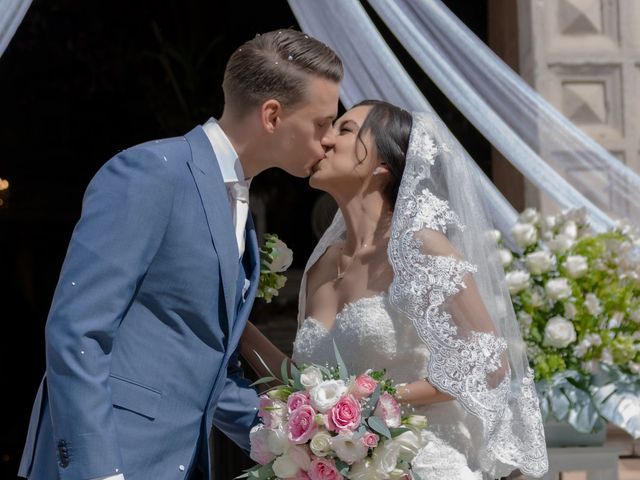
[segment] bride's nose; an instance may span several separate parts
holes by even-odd
[[[336,136],[336,132],[335,128],[331,127],[327,131],[321,140],[321,143],[325,151],[326,152],[333,148],[335,144]]]

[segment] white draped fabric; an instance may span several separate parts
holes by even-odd
[[[25,15],[28,9],[31,4],[31,0],[2,0],[0,3],[0,57],[1,57]]]
[[[438,0],[401,0],[393,2],[370,0],[371,4],[417,62],[449,98],[493,145],[536,186],[557,202],[561,208],[585,207],[595,228],[602,230],[614,224],[613,219],[605,212],[613,189],[631,205],[640,204],[640,182],[637,175],[582,132],[536,93],[478,39]],[[343,0],[339,2],[288,0],[303,29],[334,48],[342,58],[347,68],[341,97],[347,107],[363,98],[382,98],[410,110],[425,110],[428,104],[381,36],[358,0]],[[506,234],[515,219],[514,212],[486,178],[482,174],[483,194],[489,205],[495,225]],[[596,191],[587,177],[601,176],[605,174],[609,177],[598,180],[610,186],[607,191]]]

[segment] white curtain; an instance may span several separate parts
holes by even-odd
[[[534,184],[564,208],[585,207],[594,226],[601,230],[614,224],[613,219],[604,212],[610,194],[593,190],[572,177],[571,183],[560,173],[567,174],[562,168],[553,167],[536,151],[543,143],[545,158],[551,152],[573,165],[581,161],[589,175],[599,175],[604,168],[593,168],[594,162],[605,166],[604,171],[615,179],[606,183],[622,192],[628,202],[637,202],[640,188],[633,190],[628,187],[638,181],[638,176],[585,135],[531,89],[462,24],[439,0],[370,0],[373,7],[429,76],[490,142]],[[424,109],[427,103],[384,41],[359,2],[355,0],[317,0],[313,2],[290,0],[290,4],[303,29],[328,44],[340,54],[347,67],[342,96],[346,107],[365,97],[382,98],[412,110]],[[484,187],[485,195],[493,206],[494,224],[504,231],[497,217],[499,211],[506,217],[505,199],[498,200],[489,187]]]
[[[0,0],[0,57],[1,57],[18,27],[22,21],[31,3],[31,0]]]

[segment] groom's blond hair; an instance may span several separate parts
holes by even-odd
[[[223,83],[223,88],[225,99],[225,110],[227,106],[237,114],[241,115],[271,99],[277,100],[285,107],[292,107],[303,102],[306,97],[307,86],[312,76],[320,77],[339,83],[343,76],[343,68],[341,60],[332,49],[310,36],[292,29],[283,29],[258,35],[238,48],[231,56],[226,66]]]

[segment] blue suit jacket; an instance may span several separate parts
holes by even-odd
[[[250,216],[247,223],[246,253],[240,262],[228,198],[212,147],[201,126],[183,137],[149,142],[121,152],[102,167],[90,183],[84,197],[82,215],[72,237],[46,325],[46,373],[34,405],[19,475],[35,479],[88,479],[122,472],[126,479],[183,479],[198,462],[207,473],[210,468],[208,438],[213,423],[244,449],[249,449],[248,431],[256,423],[257,395],[242,376],[236,348],[254,299],[259,279],[259,256],[256,236]],[[241,292],[246,277],[252,282],[244,300]]]

